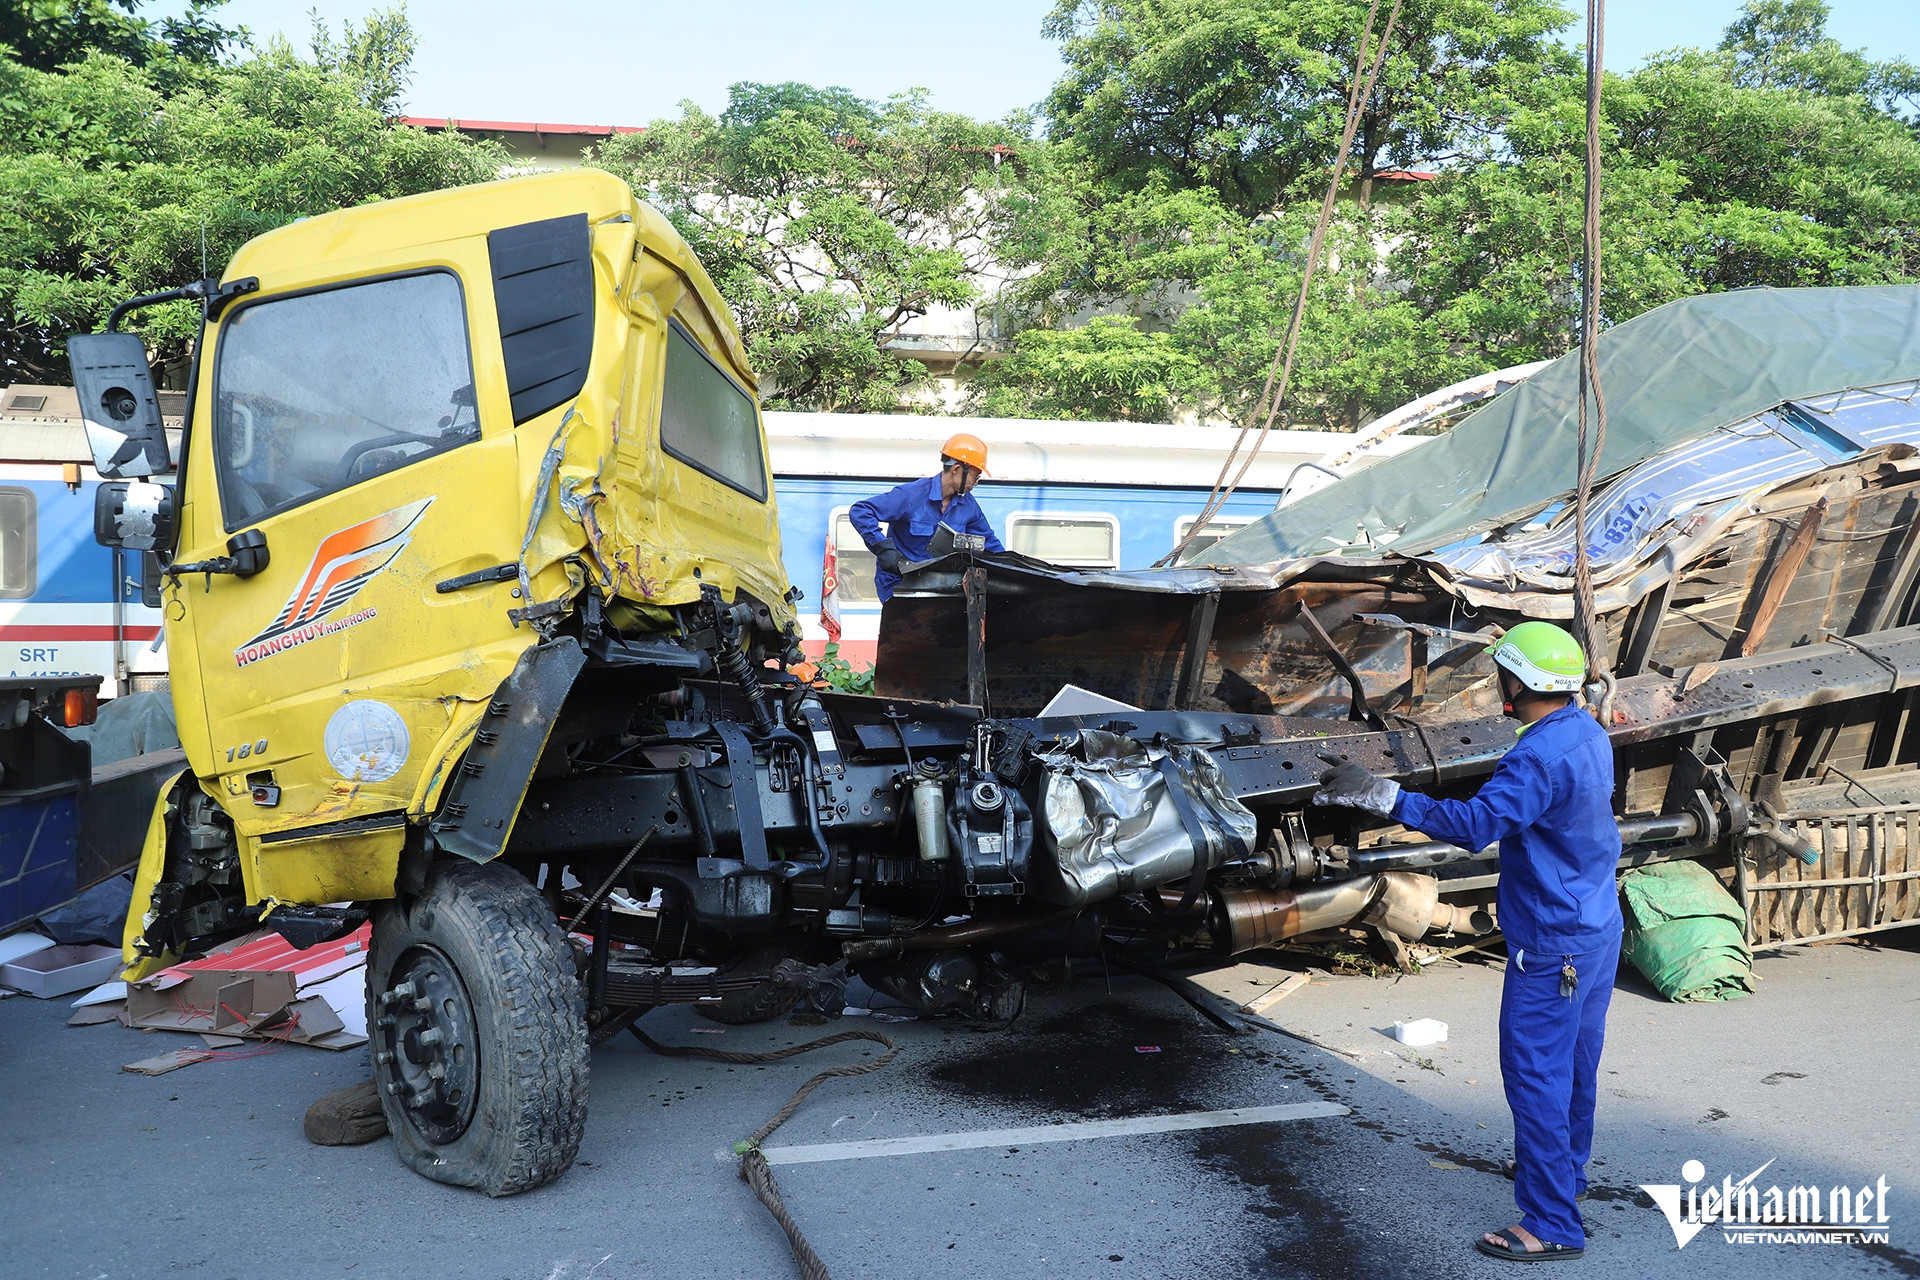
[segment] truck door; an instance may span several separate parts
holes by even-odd
[[[235,534],[263,536],[269,564],[252,576],[189,576],[167,591],[169,615],[192,631],[211,764],[241,828],[260,831],[325,823],[406,808],[420,773],[461,702],[488,696],[530,637],[506,622],[510,583],[485,571],[512,565],[520,552],[511,424],[480,421],[464,288],[454,272],[437,268],[264,298],[231,309],[219,329],[202,435],[188,460],[191,497],[178,561],[219,556]],[[245,797],[251,789],[261,809],[249,823]],[[435,586],[463,576],[476,580],[439,592]]]

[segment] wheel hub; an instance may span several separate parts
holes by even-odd
[[[405,952],[390,974],[393,985],[379,997],[373,1034],[375,1072],[381,1089],[394,1098],[419,1134],[433,1144],[447,1144],[459,1138],[470,1124],[477,1101],[479,1070],[476,1024],[468,994],[449,959],[435,948],[420,945]]]

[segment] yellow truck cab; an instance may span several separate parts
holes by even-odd
[[[154,483],[172,461],[147,430],[152,388],[137,341],[120,332],[72,340],[89,437],[126,482],[104,486],[96,521],[103,541],[160,552],[169,568],[163,598],[175,704],[189,767],[154,813],[125,938],[131,977],[267,923],[296,941],[318,940],[375,915],[375,1054],[408,1067],[382,1075],[395,1129],[423,1172],[501,1193],[537,1184],[566,1166],[584,1109],[584,1043],[571,953],[556,924],[557,866],[544,902],[527,879],[498,865],[537,772],[561,772],[585,739],[625,729],[638,702],[671,700],[686,675],[755,680],[746,669],[789,654],[797,639],[753,377],[729,309],[674,228],[609,173],[583,170],[411,197],[302,220],[259,237],[236,253],[223,277],[125,306],[187,296],[205,308],[176,483]],[[544,981],[572,1025],[546,1047],[582,1086],[550,1114],[539,1142],[490,1143],[482,1160],[456,1154],[479,1093],[515,1082],[420,1052],[420,1025],[395,1034],[393,987],[481,986],[488,913],[478,901],[539,915],[528,982]],[[440,896],[442,910],[473,914],[470,964],[394,906]],[[474,991],[466,1021],[527,994]],[[618,686],[628,698],[610,718],[604,698]],[[587,667],[603,673],[592,689],[575,688]],[[438,1027],[445,1042],[474,1029]]]

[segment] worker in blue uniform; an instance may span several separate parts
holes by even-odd
[[[986,551],[1005,550],[971,491],[986,472],[987,448],[977,436],[958,432],[942,446],[940,474],[904,483],[878,496],[855,503],[848,512],[852,525],[876,558],[875,588],[880,602],[888,601],[901,578],[902,562],[930,560],[929,543],[943,524],[956,534],[982,537]]]
[[[1476,1248],[1490,1256],[1531,1262],[1581,1257],[1587,1237],[1575,1200],[1584,1198],[1593,1131],[1598,1067],[1623,927],[1615,880],[1621,842],[1612,812],[1613,756],[1606,732],[1573,701],[1587,667],[1575,637],[1551,623],[1529,621],[1512,628],[1491,649],[1507,714],[1520,721],[1519,738],[1472,800],[1435,800],[1331,756],[1313,803],[1358,807],[1437,839],[1476,851],[1499,842],[1498,915],[1509,950],[1499,1021],[1499,1057],[1515,1132],[1513,1172],[1520,1224],[1476,1239]]]

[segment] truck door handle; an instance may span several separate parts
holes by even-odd
[[[434,590],[440,594],[449,594],[471,586],[517,578],[520,571],[518,561],[480,569],[437,582]]]

